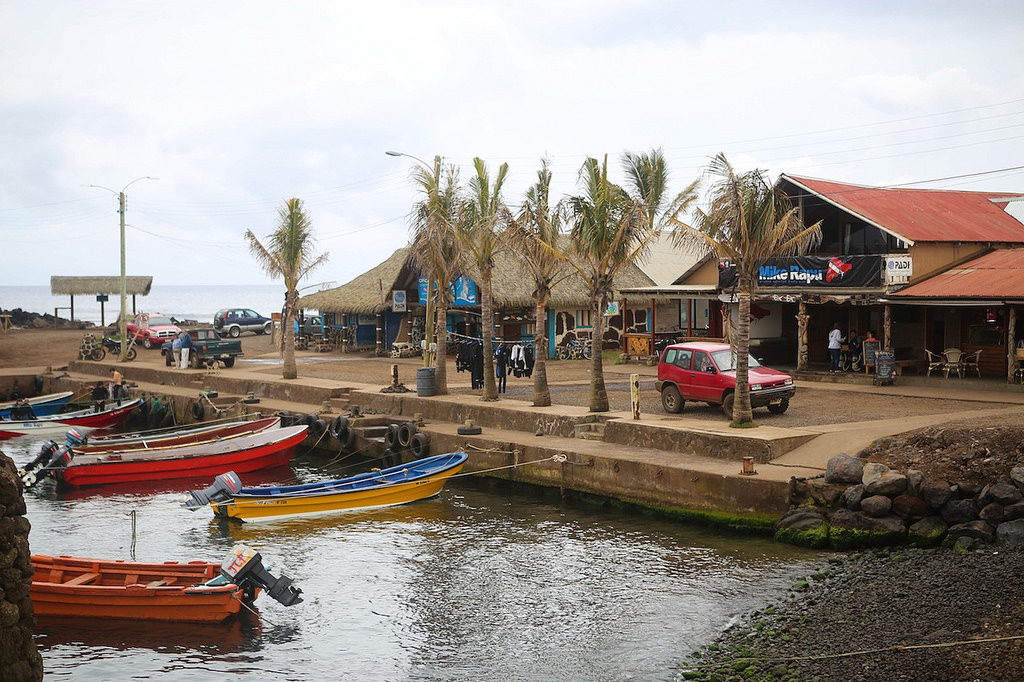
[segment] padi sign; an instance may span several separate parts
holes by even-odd
[[[808,256],[768,260],[758,268],[757,286],[769,288],[774,287],[800,288],[805,287],[868,288],[881,286],[881,269],[878,255],[862,256],[844,256],[830,257]],[[728,261],[721,261],[719,265],[719,290],[726,290],[737,286],[736,267]]]

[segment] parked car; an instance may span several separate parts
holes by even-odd
[[[138,313],[126,326],[127,336],[135,338],[136,343],[141,343],[146,349],[159,348],[164,341],[175,338],[182,330],[168,317],[159,313]]]
[[[209,328],[189,329],[188,334],[192,339],[192,345],[189,355],[189,367],[198,368],[202,366],[210,366],[219,361],[225,368],[233,368],[236,357],[241,357],[243,353],[240,341],[222,339],[214,329]],[[173,366],[173,339],[161,345],[161,352],[164,357],[167,366]]]
[[[736,354],[729,344],[706,342],[687,342],[670,345],[664,350],[659,361],[656,388],[660,392],[664,411],[671,413],[681,413],[687,400],[722,406],[726,415],[732,417],[736,386]],[[788,374],[763,366],[754,357],[749,357],[750,400],[752,408],[767,407],[772,414],[780,414],[786,411],[795,392],[794,380]]]
[[[221,336],[229,336],[236,339],[243,331],[251,331],[257,334],[269,334],[272,330],[272,322],[270,318],[262,316],[253,310],[240,308],[218,310],[213,319],[213,326]]]

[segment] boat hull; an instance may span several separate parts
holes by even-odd
[[[207,443],[278,428],[280,424],[280,417],[269,417],[250,421],[213,425],[206,425],[196,428],[171,432],[155,433],[144,436],[135,435],[106,437],[94,440],[90,438],[88,445],[74,447],[75,455],[110,453],[139,450],[143,450],[149,452],[166,448]]]
[[[74,395],[72,391],[64,392],[33,397],[27,399],[28,404],[32,407],[33,413],[37,416],[47,416],[59,413],[64,406],[69,402]],[[10,411],[15,406],[15,401],[0,402],[0,417],[6,419],[10,419]]]
[[[231,501],[211,504],[216,515],[248,522],[264,522],[404,504],[432,497],[440,493],[448,479],[461,471],[467,458],[466,453],[448,453],[382,471],[341,480],[303,486],[255,488],[243,488]]]
[[[209,586],[201,584],[221,574],[219,564],[200,562],[180,563],[176,562],[154,563],[112,561],[32,555],[32,564],[35,569],[30,593],[36,616],[43,616],[190,622],[220,622],[239,612],[244,592],[239,586],[231,583]]]
[[[306,438],[307,426],[295,426],[215,442],[154,451],[131,451],[93,455],[76,456],[66,468],[57,470],[58,477],[64,484],[76,487],[98,486],[125,483],[215,476],[229,470],[248,472],[287,465],[298,447]]]
[[[32,434],[41,434],[64,431],[72,427],[89,430],[114,426],[126,420],[132,411],[139,407],[143,403],[143,399],[135,399],[99,412],[89,410],[53,415],[33,420],[8,422],[4,421],[0,422],[0,437],[8,437]]]

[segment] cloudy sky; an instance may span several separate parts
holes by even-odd
[[[415,160],[384,155],[392,149],[429,161],[435,154],[459,165],[468,179],[473,157],[511,165],[505,200],[517,205],[545,155],[552,159],[556,195],[575,193],[578,170],[586,157],[607,155],[617,173],[622,151],[665,150],[676,191],[700,175],[714,154],[724,152],[734,165],[863,184],[1024,192],[1024,4],[1018,0],[963,2],[691,2],[658,0],[285,2],[8,0],[0,1],[0,238],[3,250],[0,285],[48,285],[51,275],[119,275],[117,192],[127,185],[127,274],[154,276],[154,284],[272,284],[249,255],[243,235],[250,228],[261,238],[274,230],[277,208],[290,196],[303,199],[328,263],[305,282],[345,282],[381,261],[408,239],[407,215],[417,196],[408,176]]]

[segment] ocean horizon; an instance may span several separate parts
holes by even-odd
[[[272,312],[280,312],[284,301],[285,287],[283,282],[279,284],[259,285],[153,285],[149,296],[135,296],[135,312],[161,313],[179,320],[193,320],[203,324],[211,324],[215,313],[222,308],[249,308],[268,318]],[[36,286],[0,286],[0,310],[9,311],[20,308],[25,312],[54,315],[71,320],[71,297],[67,295],[53,295],[48,285]],[[113,293],[105,304],[98,302],[95,295],[74,296],[74,320],[109,325],[116,322],[120,307],[120,296]],[[127,299],[127,308],[130,316],[133,310],[133,298],[130,294]]]

